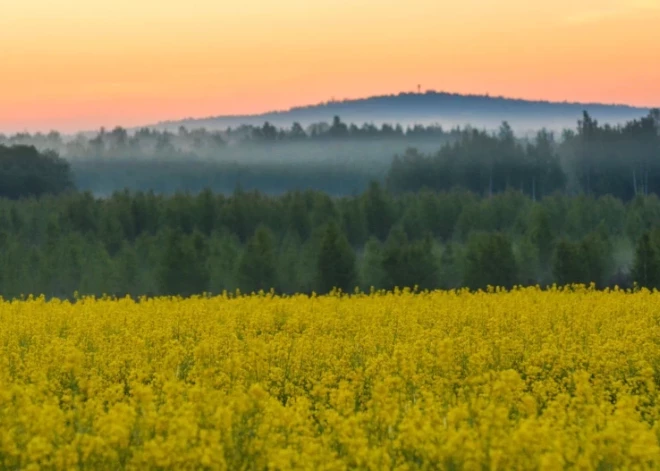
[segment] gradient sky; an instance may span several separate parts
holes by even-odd
[[[47,130],[71,131],[155,123],[160,120],[225,114],[254,113],[323,101],[416,90],[418,83],[425,89],[556,100],[613,102],[660,107],[660,0],[341,0],[0,0],[0,132]]]

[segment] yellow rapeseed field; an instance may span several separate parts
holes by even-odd
[[[343,470],[348,469],[648,469],[660,467],[660,294],[647,292],[599,291],[577,286],[571,290],[529,288],[497,293],[437,292],[414,294],[409,291],[350,296],[280,297],[269,295],[182,299],[115,300],[86,298],[73,303],[35,299],[0,303],[0,469],[259,469]]]

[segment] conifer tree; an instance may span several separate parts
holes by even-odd
[[[209,276],[205,261],[206,251],[205,242],[199,234],[187,238],[180,229],[169,229],[165,237],[165,241],[157,277],[160,293],[166,295],[174,295],[189,296],[195,294],[200,294],[208,289]]]
[[[326,227],[321,243],[317,264],[317,278],[318,288],[321,293],[326,293],[330,291],[334,288],[338,288],[345,292],[350,292],[357,286],[357,280],[355,254],[345,235],[341,230],[336,222],[332,221]]]
[[[379,240],[372,236],[365,244],[360,271],[362,286],[366,292],[372,288],[377,290],[385,288],[386,282],[386,274],[383,268],[383,249]]]
[[[464,276],[464,285],[473,289],[485,289],[488,285],[509,288],[513,286],[519,276],[516,261],[509,238],[501,233],[485,233],[477,234],[470,238],[467,246],[465,275]]]
[[[461,284],[461,280],[455,244],[450,242],[445,245],[440,257],[439,278],[439,286],[443,289],[454,289],[459,288]]]
[[[633,279],[639,286],[650,288],[660,288],[660,247],[654,239],[660,239],[660,237],[653,237],[654,233],[650,231],[646,231],[641,237],[636,247],[634,263],[632,271]]]
[[[272,233],[266,226],[260,225],[256,230],[253,236],[249,239],[239,261],[238,268],[238,282],[240,289],[244,292],[258,291],[261,290],[268,291],[276,287],[276,280],[277,276],[276,267],[276,258]]]
[[[555,281],[558,285],[563,286],[574,283],[589,283],[588,276],[586,268],[579,245],[566,239],[560,239],[556,246],[553,259],[553,276]]]
[[[395,287],[404,288],[412,288],[417,286],[421,289],[429,289],[437,287],[438,279],[438,267],[433,254],[433,245],[430,235],[426,234],[423,239],[414,242],[410,242],[402,226],[398,225],[393,227],[388,238],[383,251],[383,268],[386,275],[386,283],[385,287],[390,289]]]

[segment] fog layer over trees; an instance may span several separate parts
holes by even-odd
[[[122,128],[69,138],[54,134],[0,136],[0,145],[34,145],[38,150],[55,152],[69,162],[76,188],[101,196],[125,189],[171,193],[178,191],[198,192],[206,188],[228,195],[237,187],[276,195],[291,190],[315,189],[337,196],[363,192],[372,180],[382,181],[393,192],[412,191],[425,187],[440,190],[460,186],[486,196],[512,187],[534,198],[557,191],[569,194],[611,195],[627,200],[637,195],[658,191],[660,178],[658,151],[660,113],[656,109],[647,115],[618,126],[603,125],[585,112],[574,129],[566,129],[559,135],[544,129],[531,135],[517,136],[506,121],[494,132],[470,128],[443,129],[439,126],[364,125],[346,124],[337,116],[329,123],[320,123],[303,128],[299,123],[283,130],[266,122],[260,127],[244,126],[222,132],[181,128],[176,132],[142,129],[132,133]]]
[[[660,113],[656,111],[617,127],[600,124],[586,112],[575,128],[557,137],[544,129],[531,138],[517,138],[506,122],[494,133],[470,129],[459,129],[346,126],[340,119],[304,132],[300,126],[282,131],[268,125],[223,133],[181,130],[176,134],[144,130],[132,135],[120,129],[70,141],[55,134],[5,137],[0,150],[0,292],[6,298],[28,293],[70,298],[75,290],[84,294],[192,294],[205,292],[274,290],[284,293],[326,292],[335,286],[346,291],[417,286],[421,289],[579,283],[660,288]],[[230,162],[235,155],[246,155],[244,162]],[[98,198],[101,188],[112,193]],[[112,191],[123,185],[131,190]],[[336,153],[345,159],[338,165]]]

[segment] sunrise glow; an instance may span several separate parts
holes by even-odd
[[[634,104],[660,107],[660,0],[557,0],[550,2],[475,0],[413,0],[406,2],[388,0],[318,1],[296,0],[249,0],[238,2],[212,0],[70,1],[25,0],[5,3],[0,10],[0,133],[56,129],[67,132],[119,125],[134,126],[170,119],[261,112],[328,100],[416,90],[419,83],[423,88],[463,93],[488,93],[522,98]]]

